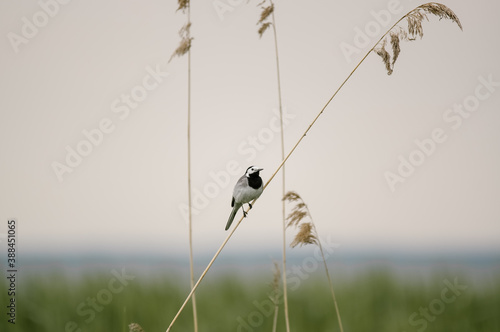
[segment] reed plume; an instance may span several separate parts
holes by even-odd
[[[179,35],[181,38],[179,45],[170,57],[169,62],[176,56],[181,57],[186,54],[190,51],[193,38],[190,35],[191,22],[187,22],[179,31]]]
[[[382,59],[383,63],[385,64],[388,75],[392,74],[396,60],[397,60],[401,51],[400,46],[401,41],[413,41],[418,37],[422,38],[424,34],[422,23],[425,20],[429,21],[428,14],[436,15],[440,19],[448,19],[457,24],[462,31],[463,28],[459,19],[453,11],[444,5],[439,3],[428,3],[420,6],[409,12],[390,29],[377,44],[373,49]],[[406,20],[407,22],[406,28],[400,24]],[[388,45],[390,45],[391,55],[388,50]]]
[[[190,5],[190,0],[178,0],[178,7],[177,11],[182,10],[184,14],[185,12],[189,7]]]
[[[262,9],[259,21],[257,23],[258,27],[259,25],[258,33],[261,38],[265,32],[271,25],[275,24],[273,16],[270,15],[274,14],[274,5],[271,0],[269,0],[270,4],[266,6],[266,0],[257,5],[261,7],[261,9]]]

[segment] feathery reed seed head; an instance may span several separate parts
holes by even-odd
[[[178,4],[179,6],[177,10],[178,12],[178,10],[182,10],[183,12],[188,8],[190,4],[190,0],[178,0]]]
[[[294,239],[290,245],[293,248],[299,245],[314,244],[319,245],[318,239],[308,207],[298,193],[292,191],[288,191],[283,198],[283,200],[294,203],[296,203],[287,217],[287,228],[292,226],[300,228]],[[305,222],[304,220],[311,220]]]
[[[404,16],[401,20],[402,22],[405,18],[407,22],[407,30],[397,24],[374,48],[375,53],[379,55],[384,63],[385,64],[388,75],[391,75],[393,71],[395,63],[401,51],[400,46],[400,40],[415,40],[417,36],[422,38],[424,34],[422,23],[424,19],[428,21],[428,14],[436,15],[440,19],[448,19],[456,23],[462,31],[463,28],[459,19],[453,11],[444,5],[432,2],[419,6]],[[392,47],[392,61],[391,59],[391,55],[386,48],[388,40]]]
[[[283,198],[283,200],[290,202],[295,202],[293,201],[301,200],[301,197],[296,192],[292,191],[288,191]]]
[[[259,37],[262,37],[266,30],[271,26],[272,22],[266,22],[274,11],[274,5],[270,0],[270,5],[264,7],[264,3],[267,1],[265,0],[260,3],[257,6],[262,8],[262,11],[259,20],[256,24],[260,26],[259,27],[258,31]]]
[[[273,261],[274,267],[273,276],[273,280],[271,284],[271,286],[274,292],[274,294],[278,294],[280,284],[281,276],[281,272],[278,263],[275,261]],[[274,302],[278,300],[277,299],[273,297],[270,296],[270,298],[273,302],[275,304]]]
[[[263,9],[261,13],[260,19],[259,19],[258,23],[262,23],[263,22],[273,13],[274,9],[274,5],[272,4],[266,7],[262,7]]]
[[[316,235],[314,231],[312,223],[308,222],[300,224],[300,229],[295,238],[290,245],[293,248],[300,244],[302,247],[302,245],[311,244],[318,244],[318,240]]]
[[[293,226],[298,227],[302,220],[310,216],[308,212],[307,205],[303,201],[299,194],[293,191],[288,191],[282,199],[286,201],[295,203],[295,204],[291,211],[286,218],[287,222],[287,227],[291,227]]]
[[[261,25],[258,30],[259,37],[261,38],[265,32],[271,25],[273,23],[268,22],[261,24]]]
[[[186,24],[179,30],[179,34],[181,38],[180,44],[170,57],[169,62],[176,56],[181,57],[187,53],[190,49],[191,47],[191,43],[193,39],[194,38],[190,37],[190,32],[191,24],[190,22]]]
[[[393,55],[392,66],[394,66],[394,64],[396,61],[400,53],[400,40],[399,35],[395,33],[391,33],[390,35],[391,39],[391,43],[393,51]]]
[[[129,332],[144,332],[144,331],[140,325],[136,323],[132,323],[130,324],[129,325]]]
[[[307,211],[297,210],[294,208],[291,213],[287,216],[287,228],[290,227],[294,226],[297,227],[303,219],[305,219],[308,215]]]

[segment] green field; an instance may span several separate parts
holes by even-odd
[[[0,297],[4,313],[0,326],[0,331],[128,331],[127,325],[132,322],[140,324],[146,332],[165,331],[170,322],[182,303],[188,291],[188,283],[185,276],[175,273],[143,273],[139,270],[125,270],[121,281],[115,276],[123,271],[119,268],[107,268],[97,272],[91,272],[75,277],[61,271],[32,273],[17,280],[16,307],[16,325],[7,323],[7,283],[1,284]],[[412,272],[406,275],[396,273],[390,269],[368,268],[361,273],[339,275],[333,272],[335,289],[345,331],[420,331],[489,332],[500,331],[500,278],[497,272],[484,272],[485,278],[473,278],[469,273],[436,268],[425,274]],[[251,275],[216,273],[209,274],[202,283],[197,293],[198,315],[200,331],[272,331],[272,325],[274,308],[268,297],[271,292],[272,271],[270,267]],[[339,331],[332,300],[323,271],[319,269],[305,279],[290,280],[289,301],[290,323],[292,331]],[[192,309],[190,303],[174,326],[173,331],[193,331]],[[277,331],[285,331],[283,309],[280,304]]]

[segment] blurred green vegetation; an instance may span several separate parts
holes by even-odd
[[[7,323],[7,282],[1,283],[0,296],[3,310],[0,331],[128,331],[128,324],[133,322],[141,325],[146,332],[165,331],[189,291],[189,282],[185,276],[159,273],[155,277],[126,270],[135,279],[120,281],[110,270],[77,277],[69,277],[61,272],[32,274],[17,281],[17,314],[15,326]],[[385,269],[371,269],[363,273],[340,277],[333,280],[345,331],[394,331],[403,332],[420,331],[489,332],[500,331],[500,282],[498,278],[485,283],[454,272],[436,271],[425,277],[414,276],[404,277]],[[272,271],[263,271],[262,275],[249,276],[222,274],[209,275],[202,283],[197,293],[199,331],[271,331],[274,308],[270,300]],[[338,324],[327,282],[323,274],[319,270],[306,279],[290,283],[289,300],[290,322],[293,331],[339,331]],[[174,326],[173,331],[192,331],[192,311],[189,303]],[[279,306],[278,331],[284,331],[283,306]],[[446,291],[454,283],[462,286]],[[116,273],[121,273],[121,269],[115,269]]]

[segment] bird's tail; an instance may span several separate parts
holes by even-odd
[[[238,210],[242,205],[240,204],[235,203],[232,210],[226,225],[225,230],[227,231],[231,225],[235,217]]]

